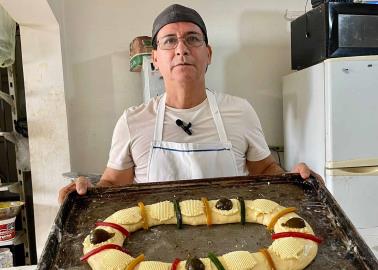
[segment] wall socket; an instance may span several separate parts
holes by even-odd
[[[269,149],[276,152],[284,152],[284,146],[269,146]]]

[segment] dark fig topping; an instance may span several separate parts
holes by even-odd
[[[101,243],[106,241],[114,236],[114,233],[110,233],[105,230],[101,229],[96,229],[92,231],[90,235],[90,241],[92,244],[96,244]]]
[[[202,262],[201,260],[196,257],[191,257],[186,261],[185,268],[187,270],[205,270],[205,266]]]
[[[293,217],[295,218],[292,218],[286,221],[286,223],[282,223],[282,227],[283,226],[291,228],[302,228],[306,227],[306,225],[303,219],[297,217]]]
[[[215,206],[217,209],[222,210],[231,210],[233,208],[233,204],[232,201],[226,198],[222,198],[218,200]]]

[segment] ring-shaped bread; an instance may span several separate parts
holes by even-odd
[[[246,222],[263,224],[275,232],[271,237],[275,239],[269,248],[253,253],[246,251],[234,251],[217,257],[210,253],[208,258],[198,258],[203,265],[205,270],[261,270],[266,269],[289,270],[304,269],[316,256],[319,242],[309,224],[294,212],[296,208],[286,208],[270,200],[264,199],[249,200],[235,199],[208,200],[204,197],[200,200],[186,200],[179,202],[164,201],[149,205],[141,203],[137,206],[117,211],[100,223],[84,240],[83,245],[84,258],[94,270],[110,270],[114,269],[137,270],[185,270],[187,261],[181,261],[177,259],[170,263],[155,261],[144,261],[143,255],[134,258],[124,251],[122,247],[124,241],[128,234],[143,228],[148,229],[149,227],[166,224],[173,224],[204,225]],[[219,205],[220,200],[226,201],[227,210],[223,210]]]

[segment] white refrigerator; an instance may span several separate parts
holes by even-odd
[[[378,56],[364,56],[361,57],[334,58],[288,75],[283,78],[283,106],[285,161],[285,168],[289,169],[295,164],[301,161],[306,162],[311,168],[325,179],[325,184],[378,258]]]

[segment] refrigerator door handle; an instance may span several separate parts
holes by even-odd
[[[360,175],[373,176],[377,175],[378,177],[378,166],[366,166],[364,167],[351,167],[332,169],[327,169],[327,174],[330,175],[336,175],[334,176],[341,175],[347,176]]]

